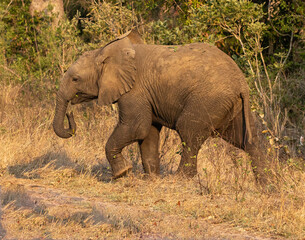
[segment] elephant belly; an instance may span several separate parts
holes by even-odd
[[[152,120],[153,124],[157,124],[167,127],[171,129],[175,129],[175,122],[171,121],[169,121],[160,117],[159,117],[154,114],[153,113]]]
[[[184,122],[182,125],[186,125],[191,128],[198,129],[209,129],[212,131],[216,130],[226,125],[236,116],[237,112],[241,110],[241,99],[238,98],[237,95],[233,97],[222,93],[222,98],[213,98],[195,97],[187,102],[177,121],[181,128],[181,121]]]
[[[232,96],[232,94],[224,94],[223,92],[217,95],[222,96],[221,98],[209,97],[207,93],[200,95],[196,93],[189,94],[189,99],[181,97],[172,101],[170,94],[164,95],[158,99],[155,99],[155,104],[152,104],[152,119],[153,123],[160,124],[169,128],[177,130],[177,122],[182,119],[193,124],[186,124],[190,127],[193,125],[200,128],[209,128],[214,130],[219,128],[226,124],[225,122],[230,121],[236,114],[237,109],[235,105],[238,105],[238,111],[241,107],[241,99],[238,98],[238,95]],[[185,102],[181,102],[182,98]]]

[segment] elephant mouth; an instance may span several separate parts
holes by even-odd
[[[71,101],[72,106],[73,105],[78,104],[84,102],[88,102],[94,99],[97,99],[97,96],[87,94],[78,92],[75,96]]]

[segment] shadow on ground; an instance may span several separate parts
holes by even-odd
[[[83,206],[79,203],[84,202],[84,199],[80,197],[72,197],[57,191],[39,186],[35,186],[30,189],[26,188],[22,185],[12,185],[6,188],[2,188],[2,192],[0,192],[0,218],[1,220],[1,214],[5,215],[5,211],[1,212],[1,207],[18,210],[22,210],[26,209],[32,212],[25,215],[30,219],[40,216],[50,223],[55,223],[64,225],[70,222],[73,222],[85,227],[89,218],[91,220],[90,224],[108,223],[108,218],[101,212],[96,210],[95,207],[90,204],[83,204]],[[6,236],[7,232],[0,221],[0,240]],[[64,210],[62,207],[64,205]]]
[[[72,161],[65,151],[56,152],[52,151],[33,159],[33,161],[27,163],[14,165],[7,168],[8,173],[15,176],[17,178],[32,179],[36,179],[40,178],[40,174],[35,170],[47,167],[49,166],[54,168],[55,170],[58,169],[67,168],[74,169],[78,174],[85,173],[89,173],[100,181],[108,182],[111,181],[111,170],[108,164],[104,161],[102,161],[106,163],[99,163],[92,166],[88,166],[75,163],[78,161]]]
[[[0,188],[0,239],[4,238],[6,234],[6,231],[2,225],[1,221],[2,219],[2,200],[1,198],[2,194],[1,189],[1,185]]]

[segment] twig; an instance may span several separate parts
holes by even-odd
[[[221,27],[225,30],[226,30],[232,34],[239,42],[242,48],[244,55],[247,56],[246,51],[246,49],[243,42],[241,38],[241,26],[238,27],[238,32],[236,33],[228,26],[226,26],[228,25],[224,23],[220,25],[222,26]],[[250,69],[251,71],[252,76],[256,76],[255,75],[253,68],[249,59],[247,61]]]
[[[276,33],[281,36],[288,36],[290,35],[281,33],[274,27],[273,22],[271,18],[271,14],[270,11],[271,13],[270,7],[271,3],[270,5],[270,0],[268,2],[268,19],[270,22],[271,26]]]
[[[287,54],[282,64],[283,67],[285,65],[290,54],[291,53],[293,41],[294,35],[293,30],[291,33],[290,42],[289,49]],[[274,86],[277,81],[281,72],[281,68],[280,70],[277,74],[274,81]]]
[[[35,45],[38,57],[39,68],[40,78],[41,83],[42,81],[42,71],[41,62],[40,53],[38,45],[37,38],[36,30],[34,27],[33,31],[35,39]],[[34,23],[34,19],[32,16],[32,20]]]
[[[269,87],[270,92],[269,101],[270,99],[270,104],[274,103],[273,102],[273,88],[269,75],[264,59],[264,57],[262,53],[261,48],[259,36],[256,37],[258,38],[255,38],[256,43],[259,48],[260,57],[263,64],[264,69],[267,79]]]
[[[18,74],[14,72],[14,71],[7,67],[1,64],[0,65],[0,66],[4,68],[4,69],[8,71],[19,78],[22,79],[22,77]]]
[[[257,78],[254,78],[255,85],[258,92],[259,93],[260,93],[262,99],[263,97],[264,101],[265,103],[265,96],[266,98],[265,94],[266,95],[263,88],[261,84],[261,78],[259,69],[258,56],[257,50],[254,47],[253,49],[255,53],[256,69],[257,74]],[[258,81],[258,86],[257,84]],[[268,99],[268,96],[267,97]]]
[[[201,182],[201,180],[199,174],[197,174],[198,178],[199,187],[200,191],[200,195],[203,196],[204,192],[203,191],[204,188]]]
[[[174,4],[175,3],[177,8],[185,15],[185,12],[184,11],[176,1],[174,0]]]
[[[219,39],[215,41],[216,42],[214,43],[219,42],[228,38],[232,37],[232,35],[228,35],[230,36],[226,36]]]
[[[11,0],[9,4],[8,4],[6,9],[0,19],[1,20],[2,20],[4,16],[8,13],[8,10],[10,6],[14,0]]]

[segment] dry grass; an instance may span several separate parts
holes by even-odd
[[[129,176],[112,182],[108,163],[105,158],[104,145],[116,122],[116,114],[109,107],[101,108],[92,103],[73,107],[78,126],[77,135],[71,139],[65,140],[56,137],[51,126],[54,108],[54,101],[41,102],[27,94],[23,94],[24,88],[20,86],[2,85],[0,93],[0,197],[1,201],[0,212],[0,235],[7,239],[26,239],[41,238],[64,239],[211,239],[279,239],[283,238],[294,239],[305,239],[305,173],[302,169],[302,162],[292,159],[290,163],[281,166],[279,183],[273,186],[273,191],[266,193],[257,188],[246,155],[218,139],[210,139],[202,148],[199,155],[199,175],[192,179],[182,179],[173,175],[179,162],[180,141],[173,131],[163,130],[161,143],[162,173],[161,177],[149,178],[143,175],[138,148],[134,145],[124,150],[124,155],[134,161],[134,173]]]

